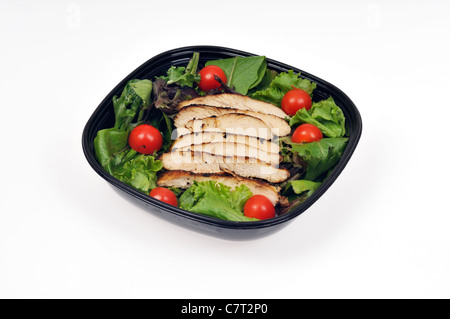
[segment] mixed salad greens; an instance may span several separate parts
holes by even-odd
[[[279,73],[267,67],[267,62],[265,56],[237,57],[206,62],[204,66],[217,66],[226,74],[226,82],[216,77],[219,87],[204,93],[199,87],[199,83],[202,79],[199,63],[200,59],[199,53],[195,53],[186,66],[172,66],[164,75],[148,79],[133,79],[127,83],[121,95],[112,99],[115,117],[114,127],[100,130],[94,141],[95,154],[98,161],[107,173],[147,195],[153,190],[157,188],[158,174],[164,171],[163,164],[158,158],[172,146],[173,119],[177,112],[177,106],[180,102],[209,94],[232,93],[243,95],[281,107],[283,99],[287,93],[294,89],[300,89],[313,97],[316,84],[291,71]],[[282,160],[280,166],[290,171],[290,179],[276,185],[284,199],[276,207],[277,214],[283,214],[302,202],[314,193],[340,160],[348,141],[344,114],[332,97],[324,100],[313,102],[310,108],[301,108],[285,119],[291,127],[294,133],[299,126],[306,124],[312,125],[320,131],[321,138],[314,141],[299,143],[293,134],[280,139]],[[233,189],[225,185],[211,181],[196,182],[187,189],[171,188],[172,199],[179,207],[189,211],[222,219],[236,221],[254,221],[259,219],[244,215],[244,206],[253,194],[245,184]],[[147,152],[138,152],[130,146],[130,133],[137,127],[144,124],[156,128],[160,133],[160,146]],[[153,196],[164,201],[163,197]]]

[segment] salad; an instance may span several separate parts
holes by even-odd
[[[226,220],[248,222],[267,219],[283,214],[303,202],[314,193],[340,160],[348,141],[344,113],[331,97],[323,100],[314,99],[315,83],[303,78],[292,70],[280,73],[270,69],[264,56],[238,57],[209,61],[199,66],[200,54],[195,52],[186,66],[171,66],[164,75],[146,79],[133,79],[126,84],[120,96],[114,96],[112,100],[115,117],[114,127],[100,130],[94,141],[95,156],[100,165],[111,175],[148,196],[192,212]]]

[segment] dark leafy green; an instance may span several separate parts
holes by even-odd
[[[259,91],[255,92],[251,95],[252,98],[268,102],[281,107],[281,101],[285,94],[294,87],[301,89],[305,91],[311,96],[316,87],[315,83],[308,80],[300,77],[300,74],[295,74],[291,69],[290,71],[281,73],[274,78],[268,87]]]
[[[297,154],[306,165],[305,175],[302,177],[307,180],[313,181],[320,176],[335,166],[341,158],[348,140],[348,138],[324,138],[318,142],[314,142],[302,144],[293,143],[290,137],[286,137],[281,139],[283,143],[288,144],[283,151],[285,155],[285,160],[287,159],[289,154]]]
[[[162,133],[163,141],[163,145],[161,151],[165,152],[170,149],[173,142],[172,137],[173,129],[173,125],[172,121],[167,114],[157,109],[153,111],[152,117],[149,124],[156,128]]]
[[[286,213],[303,203],[307,199],[318,189],[322,182],[315,182],[307,180],[296,180],[292,181],[289,181],[286,186],[283,193],[284,196],[287,196],[290,205],[287,205],[278,210],[279,214],[281,215]]]
[[[203,182],[196,182],[179,197],[179,207],[193,212],[221,219],[232,221],[254,221],[258,219],[246,217],[243,213],[243,208],[247,200],[252,196],[252,192],[244,185],[238,186],[233,192],[228,186],[212,181],[207,181]]]
[[[291,126],[295,126],[299,124],[306,123],[313,124],[319,128],[325,136],[333,138],[345,136],[345,118],[343,112],[336,104],[333,98],[329,97],[328,99],[315,103],[313,103],[311,108],[308,112],[306,109],[301,109],[291,118],[290,123]]]
[[[155,80],[154,85],[154,103],[153,103],[156,108],[169,115],[175,114],[177,111],[177,105],[182,101],[192,99],[200,95],[192,88],[187,86],[181,87],[176,84],[169,85],[164,79],[160,78]]]
[[[206,62],[206,66],[211,65],[219,66],[223,70],[227,77],[227,86],[235,90],[241,94],[246,95],[248,91],[258,85],[266,74],[267,66],[266,57],[262,56],[256,56],[252,57],[237,57],[226,59],[210,61]]]

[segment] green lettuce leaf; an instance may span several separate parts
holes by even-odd
[[[298,124],[308,123],[317,126],[322,132],[326,136],[331,138],[342,137],[346,134],[345,125],[345,118],[343,112],[336,104],[333,98],[331,97],[325,100],[312,104],[311,110],[300,109],[291,119],[289,124],[292,126],[296,126]]]
[[[315,182],[307,180],[297,180],[293,181],[290,181],[284,190],[287,191],[291,188],[292,190],[295,194],[300,195],[306,192],[306,198],[311,196],[314,192],[321,184],[320,182]]]
[[[291,152],[298,155],[305,164],[306,162],[306,170],[303,178],[307,180],[313,181],[320,176],[335,166],[339,161],[344,151],[348,141],[348,138],[323,138],[318,142],[314,142],[302,144],[293,143],[290,137],[286,137],[281,139],[284,143],[290,145],[283,150],[283,154],[288,154]]]
[[[260,83],[255,87],[248,91],[247,95],[251,96],[254,93],[258,91],[266,90],[270,85],[274,79],[278,76],[279,73],[276,71],[268,69],[267,68],[265,74],[263,77]]]
[[[208,61],[205,66],[214,65],[218,66],[223,70],[227,77],[227,86],[244,95],[246,95],[248,91],[258,85],[266,74],[267,67],[266,56],[255,56],[253,57],[237,57],[226,59]]]
[[[165,80],[168,85],[177,83],[180,86],[186,86],[193,87],[194,83],[199,82],[200,80],[200,76],[197,72],[198,65],[199,61],[199,53],[195,52],[186,67],[181,67],[171,66],[167,72],[167,76],[158,77]]]
[[[212,181],[207,181],[203,182],[196,182],[179,197],[179,207],[186,210],[197,213],[221,219],[232,221],[254,221],[258,219],[244,217],[243,210],[246,201],[252,196],[252,192],[244,185],[238,186],[233,192],[228,186]]]
[[[163,165],[161,161],[155,160],[154,156],[141,154],[131,149],[115,155],[105,168],[109,173],[121,181],[139,190],[144,193],[148,194],[152,189],[156,187],[157,176],[157,172],[163,168]]]
[[[280,215],[284,214],[299,206],[317,190],[321,184],[320,182],[315,182],[307,180],[295,180],[287,183],[283,192],[283,196],[287,197],[289,201],[289,205],[281,208],[278,211]]]
[[[308,80],[300,77],[300,73],[296,75],[291,69],[287,72],[283,72],[276,76],[267,88],[253,93],[251,96],[252,98],[268,102],[281,107],[281,101],[285,94],[293,88],[293,87],[301,89],[305,91],[311,96],[316,87],[315,83]]]
[[[141,123],[144,113],[150,106],[150,98],[152,90],[152,82],[149,80],[131,80],[126,85],[120,97],[114,96],[113,103],[116,120],[114,128],[100,130],[94,140],[94,149],[96,157],[101,166],[111,175],[123,182],[145,193],[147,193],[156,186],[157,172],[162,169],[162,162],[155,160],[154,156],[148,155],[140,154],[130,148],[128,144],[128,136],[133,127]]]
[[[111,175],[123,182],[145,193],[156,187],[156,182],[157,178],[156,173],[161,170],[163,166],[161,161],[157,160],[151,155],[140,154],[128,147],[128,132],[119,130],[114,128],[99,131],[94,141],[94,146],[96,158],[105,170]]]
[[[147,106],[149,105],[150,97],[152,89],[152,83],[150,80],[144,79],[146,80],[133,80],[129,82],[130,87],[131,87],[135,94],[137,94],[142,100],[144,105]]]
[[[150,105],[150,97],[152,89],[152,82],[149,80],[143,80],[133,79],[127,83],[120,97],[114,96],[112,100],[115,114],[115,123],[114,128],[122,130],[127,130],[132,122],[137,116],[137,123],[142,119],[144,112]]]
[[[96,157],[99,163],[104,167],[111,161],[112,157],[122,151],[127,147],[128,143],[128,132],[114,128],[105,129],[98,132],[94,140],[94,148]]]

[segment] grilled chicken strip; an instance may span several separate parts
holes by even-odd
[[[210,95],[196,98],[186,101],[179,103],[177,107],[179,112],[183,108],[187,106],[196,105],[203,105],[226,108],[236,109],[248,111],[252,111],[267,114],[274,115],[283,119],[289,116],[280,109],[280,108],[272,104],[265,102],[253,99],[249,97],[237,94],[223,93],[224,94]]]
[[[280,169],[253,158],[235,156],[233,157],[225,157],[212,155],[207,153],[193,152],[185,152],[173,151],[173,152],[162,154],[161,159],[166,170],[183,170],[201,174],[211,174],[224,172],[245,177],[253,177],[263,179],[273,183],[279,183],[284,181],[289,178],[289,171],[285,169]]]
[[[193,120],[201,120],[207,118],[221,116],[227,114],[235,114],[248,115],[261,120],[262,121],[275,132],[278,130],[277,136],[285,136],[290,134],[291,130],[290,125],[283,119],[274,115],[250,111],[236,109],[208,106],[188,106],[181,109],[181,111],[174,117],[174,123],[176,127],[186,127],[187,123]]]
[[[201,120],[192,120],[186,123],[185,127],[192,132],[213,131],[226,132],[236,134],[246,135],[261,138],[270,139],[274,139],[278,137],[278,132],[272,130],[266,123],[259,119],[251,116],[238,114],[225,114],[220,116],[205,118]]]
[[[280,198],[277,188],[265,182],[257,180],[234,176],[230,176],[223,174],[194,174],[190,172],[182,171],[166,171],[160,175],[156,185],[163,187],[174,187],[183,189],[187,189],[192,185],[194,181],[202,182],[211,180],[225,185],[229,187],[233,190],[237,187],[243,184],[247,186],[254,195],[264,195],[275,205],[279,202]]]
[[[274,166],[278,166],[281,160],[281,155],[273,153],[269,153],[262,151],[257,148],[245,144],[233,143],[206,143],[204,144],[196,144],[183,147],[178,149],[178,151],[185,152],[200,152],[223,157],[226,156],[226,157],[243,156],[260,160],[260,161]]]
[[[172,150],[181,149],[189,146],[210,143],[232,143],[243,144],[249,147],[257,148],[259,150],[263,152],[275,154],[279,155],[280,149],[279,143],[265,139],[261,139],[244,135],[228,134],[224,132],[205,132],[201,133],[191,133],[184,135],[180,136],[172,145]]]

